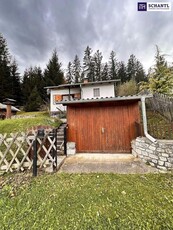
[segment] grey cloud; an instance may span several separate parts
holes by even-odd
[[[65,67],[68,61],[72,61],[77,53],[81,58],[87,45],[95,50],[99,49],[108,60],[111,50],[115,50],[119,59],[126,61],[131,53],[135,54],[145,65],[146,69],[150,66],[156,49],[154,47],[157,43],[164,52],[173,53],[172,43],[173,39],[171,32],[173,29],[173,16],[172,12],[137,12],[137,1],[125,0],[111,0],[107,1],[103,0],[31,0],[0,0],[0,30],[8,42],[13,55],[15,55],[19,63],[21,69],[30,66],[31,64],[36,65],[40,64],[44,66],[47,62],[51,55],[52,50],[56,48],[58,52],[59,56]]]

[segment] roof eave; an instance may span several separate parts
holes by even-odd
[[[87,103],[104,102],[108,102],[125,101],[136,100],[140,101],[142,97],[149,98],[153,97],[151,96],[153,95],[144,95],[146,96],[142,95],[143,96],[139,95],[135,95],[133,96],[126,96],[118,97],[104,98],[86,99],[82,99],[69,101],[68,99],[68,101],[64,101],[56,102],[56,104],[61,104],[65,105],[74,104]]]
[[[64,84],[56,86],[51,86],[43,87],[46,89],[54,89],[61,88],[76,87],[81,85],[84,86],[91,85],[104,84],[108,84],[118,82],[120,82],[120,79],[116,79],[116,80],[103,81],[95,82],[82,83],[81,81],[81,83],[69,84]]]

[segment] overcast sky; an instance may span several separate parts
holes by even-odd
[[[81,58],[86,47],[88,44],[95,52],[98,48],[102,53],[104,57],[104,61],[107,61],[112,50],[116,52],[118,60],[122,60],[126,62],[130,54],[134,54],[142,63],[146,70],[154,63],[155,45],[157,44],[169,60],[173,59],[173,3],[171,12],[137,12],[137,0],[0,0],[0,31],[6,39],[11,53],[16,59],[21,73],[27,68],[31,66],[39,65],[44,68],[51,56],[53,49],[57,49],[60,61],[63,63],[63,68],[66,68],[68,62],[73,61],[76,54]]]

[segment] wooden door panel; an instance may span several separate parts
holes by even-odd
[[[139,120],[139,111],[137,103],[131,103],[130,106],[128,105],[97,106],[93,107],[86,106],[78,107],[72,107],[68,108],[67,116],[69,127],[68,136],[68,140],[76,142],[77,151],[80,152],[130,152],[131,144],[131,140],[135,138],[134,122]]]

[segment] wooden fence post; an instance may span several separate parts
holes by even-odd
[[[38,129],[38,132],[34,141],[34,147],[33,145],[34,149],[33,164],[33,176],[37,176],[37,138],[43,139],[44,137],[44,129],[40,129],[39,131]]]
[[[33,143],[33,152],[34,150],[33,159],[33,176],[37,176],[37,135]]]

